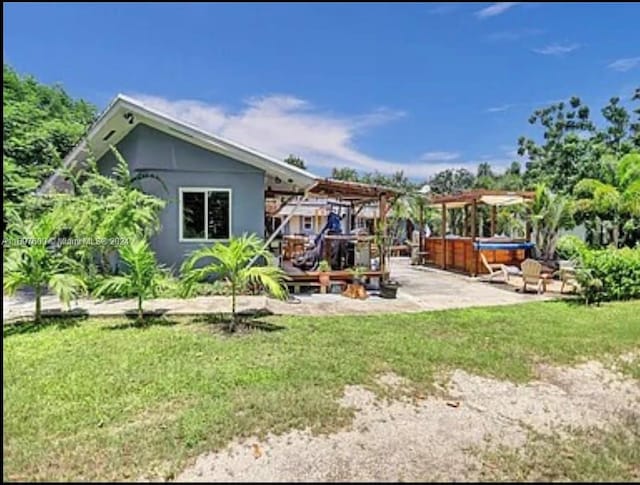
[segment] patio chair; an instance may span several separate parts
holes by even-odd
[[[546,280],[542,274],[542,264],[539,262],[532,259],[527,259],[521,264],[523,284],[522,292],[526,292],[527,284],[532,284],[536,285],[536,289],[539,294],[546,291]]]
[[[493,281],[493,278],[497,276],[502,276],[505,282],[509,280],[509,271],[505,264],[489,263],[487,260],[485,255],[480,251],[480,255],[483,266],[488,270],[488,281]]]
[[[576,274],[577,272],[576,268],[572,262],[561,262],[560,267],[557,273],[561,281],[561,286],[560,293],[563,293],[565,286],[570,286],[574,292],[577,288],[578,283]]]

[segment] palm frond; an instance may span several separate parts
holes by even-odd
[[[48,284],[49,288],[53,291],[64,304],[68,306],[71,300],[76,298],[85,292],[87,288],[83,279],[76,275],[70,274],[54,274],[49,279]]]

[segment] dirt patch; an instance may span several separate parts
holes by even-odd
[[[479,478],[481,467],[478,449],[488,450],[498,446],[518,448],[525,444],[529,432],[551,433],[571,428],[604,428],[640,414],[640,383],[607,369],[600,363],[590,362],[573,368],[541,367],[539,380],[523,385],[471,375],[459,370],[451,373],[446,399],[434,397],[418,400],[403,399],[382,402],[370,391],[358,386],[348,386],[340,405],[356,409],[351,428],[328,435],[314,436],[308,431],[294,431],[278,436],[270,435],[261,442],[256,438],[235,442],[220,452],[203,455],[178,477],[178,481],[377,481],[471,480]],[[393,388],[406,385],[404,380],[390,373],[381,377],[379,385]]]

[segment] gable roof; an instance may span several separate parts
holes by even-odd
[[[298,189],[304,189],[312,185],[318,178],[314,174],[262,153],[256,150],[207,132],[197,127],[149,107],[131,97],[119,93],[91,126],[82,140],[64,159],[63,167],[72,168],[84,162],[91,152],[98,160],[109,149],[109,145],[116,145],[139,124],[147,125],[210,151],[221,154],[264,170],[269,178],[268,182],[270,186],[294,187]],[[46,194],[53,186],[63,171],[59,170],[48,179],[38,191]]]

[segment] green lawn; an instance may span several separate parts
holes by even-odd
[[[57,322],[40,329],[5,329],[3,343],[3,425],[3,479],[136,479],[142,476],[170,476],[198,453],[226,445],[235,436],[309,426],[318,430],[328,430],[347,423],[351,417],[335,403],[347,384],[374,385],[376,374],[389,369],[411,380],[421,393],[427,390],[441,370],[460,368],[475,373],[520,381],[530,379],[534,362],[572,363],[585,358],[615,356],[640,347],[640,302],[609,304],[594,309],[563,302],[544,302],[522,305],[411,314],[344,317],[268,317],[283,329],[228,337],[213,331],[210,325],[179,319],[143,328],[129,328],[124,320],[86,320],[74,325]],[[626,367],[626,371],[640,378],[638,363]]]

